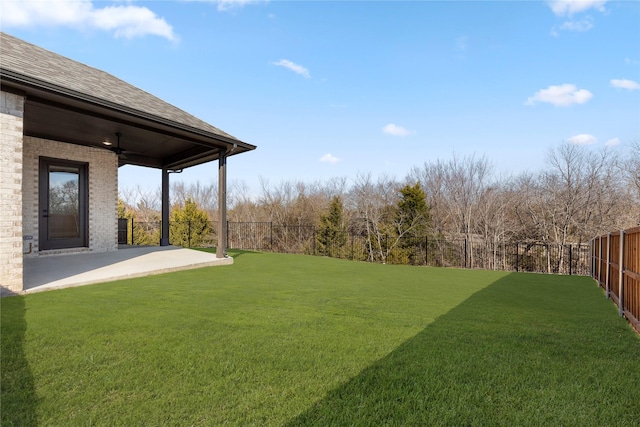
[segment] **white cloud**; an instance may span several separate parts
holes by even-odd
[[[549,6],[556,16],[570,16],[577,13],[583,12],[592,8],[602,12],[605,10],[604,6],[607,2],[607,0],[552,0],[548,2]]]
[[[413,134],[414,132],[408,130],[401,126],[391,123],[383,127],[382,130],[385,133],[394,136],[407,136]]]
[[[616,146],[620,144],[621,143],[620,139],[616,137],[608,140],[605,142],[605,146],[610,147]]]
[[[94,10],[92,16],[95,27],[113,32],[116,37],[132,38],[149,34],[165,37],[170,40],[175,41],[176,37],[173,32],[172,27],[163,19],[156,16],[154,12],[145,7],[129,6],[113,6],[100,9]]]
[[[342,160],[334,156],[330,153],[328,153],[324,155],[318,160],[321,162],[333,164],[335,164],[341,161]]]
[[[585,89],[578,89],[574,84],[563,84],[557,86],[553,85],[545,89],[540,90],[534,94],[534,96],[528,98],[525,105],[534,105],[539,102],[549,103],[558,106],[568,106],[574,104],[583,104],[590,100],[593,96],[591,92]]]
[[[558,27],[553,27],[550,34],[556,37],[560,36],[559,31],[567,31],[584,32],[588,31],[594,27],[593,19],[589,17],[578,21],[567,21]]]
[[[226,11],[231,10],[242,7],[248,4],[259,3],[268,0],[203,0],[208,1],[212,3],[217,4],[217,9],[220,11]]]
[[[597,140],[593,135],[587,134],[578,134],[567,139],[568,142],[577,145],[588,145],[593,144],[597,142]]]
[[[280,66],[284,67],[306,78],[310,78],[310,74],[308,70],[304,67],[291,61],[284,59],[280,59],[282,60],[273,63],[273,65]]]
[[[265,3],[270,0],[180,0],[187,2],[194,2],[209,3],[217,5],[217,10],[222,12],[227,11],[235,10],[250,4]],[[271,18],[276,16],[272,14],[267,15]],[[124,0],[129,1],[131,0]]]
[[[562,24],[559,28],[561,30],[568,31],[585,32],[593,28],[593,21],[591,18],[587,18],[579,21],[567,21]]]
[[[626,64],[639,64],[640,62],[640,61],[632,59],[633,58],[625,57],[625,60],[624,60]]]
[[[613,87],[630,90],[631,91],[636,90],[640,90],[640,83],[631,80],[625,79],[613,79],[609,81],[611,82],[610,83]]]
[[[171,25],[146,7],[130,5],[108,6],[100,8],[95,8],[91,0],[27,0],[25,1],[13,1],[3,2],[0,24],[4,27],[66,26],[80,29],[93,28],[113,32],[115,37],[131,38],[140,36],[151,35],[160,36],[172,41],[178,40]]]

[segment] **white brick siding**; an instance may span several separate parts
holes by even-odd
[[[89,223],[88,246],[85,250],[96,252],[104,252],[118,250],[117,237],[118,160],[116,155],[108,150],[71,144],[32,137],[24,137],[24,163],[22,187],[23,195],[23,232],[25,236],[33,236],[33,240],[24,242],[33,244],[32,253],[24,256],[33,256],[74,252],[79,249],[54,250],[40,251],[38,246],[39,160],[41,156],[88,163],[89,197]]]
[[[6,92],[0,92],[0,285],[12,291],[17,292],[21,291],[23,287],[22,202],[22,191],[21,187],[23,146],[22,148],[24,97]]]
[[[117,250],[117,190],[118,160],[115,154],[107,150],[70,144],[31,137],[23,137],[24,100],[22,96],[0,91],[0,285],[14,292],[20,292],[23,288],[23,258],[56,253],[72,252],[80,250],[102,252]],[[39,185],[39,156],[84,162],[88,163],[89,198],[88,237],[88,248],[56,251],[39,251],[38,237]]]

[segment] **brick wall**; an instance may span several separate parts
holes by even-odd
[[[23,123],[24,97],[6,92],[0,92],[0,285],[15,292],[21,291],[23,286],[22,222],[22,193],[21,189],[23,145]]]
[[[104,252],[117,250],[117,230],[118,160],[115,154],[107,150],[64,143],[32,137],[24,137],[24,162],[22,188],[23,194],[23,215],[24,219],[23,232],[25,236],[33,236],[33,240],[25,240],[25,244],[32,243],[32,253],[24,256],[34,256],[82,251]],[[39,160],[40,156],[84,162],[88,162],[89,198],[89,223],[88,248],[82,249],[73,249],[40,251],[38,245],[38,204]]]

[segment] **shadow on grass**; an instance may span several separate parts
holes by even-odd
[[[617,318],[611,306],[589,279],[514,273],[483,289],[437,320],[417,335],[340,387],[329,392],[325,398],[289,422],[287,426],[318,425],[633,425],[640,417],[640,408],[629,390],[636,389],[640,379],[640,371],[637,356],[640,352],[640,342],[621,319]]]
[[[0,418],[2,426],[37,426],[36,410],[37,402],[34,380],[24,350],[24,342],[27,326],[25,316],[26,309],[23,296],[8,296],[0,300],[0,355],[1,359],[0,378],[1,387],[0,396],[1,414]]]

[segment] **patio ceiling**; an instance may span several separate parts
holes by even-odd
[[[34,89],[27,92],[24,116],[24,135],[106,149],[117,147],[116,133],[120,133],[120,148],[124,151],[119,156],[119,166],[129,164],[157,168],[180,169],[218,159],[220,151],[233,150],[229,155],[237,154],[250,150],[246,145],[234,140],[221,140],[192,130],[182,129],[174,126],[93,105],[59,97],[51,94],[39,94]],[[103,141],[109,141],[112,145],[107,147]],[[236,149],[232,150],[235,143]]]
[[[16,93],[25,96],[24,121],[24,135],[105,149],[117,147],[116,133],[120,133],[120,147],[123,151],[119,156],[119,166],[129,164],[157,168],[180,169],[218,159],[222,151],[233,156],[256,148],[173,106],[148,93],[109,74],[48,51],[15,38],[0,32],[0,44],[2,59],[0,70],[2,90]],[[111,141],[111,147],[104,145],[104,141]]]

